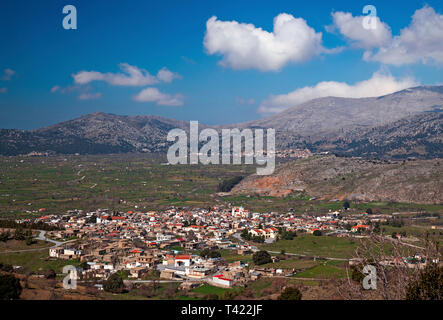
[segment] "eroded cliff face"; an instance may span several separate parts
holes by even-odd
[[[421,203],[438,204],[443,203],[443,159],[407,161],[374,161],[355,158],[346,158],[331,156],[317,156],[298,160],[280,166],[272,176],[261,176],[253,175],[246,178],[233,188],[232,194],[253,194],[283,197],[295,192],[303,191],[320,199],[343,199],[367,201],[390,201],[412,203]]]

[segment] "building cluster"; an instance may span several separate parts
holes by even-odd
[[[369,228],[366,215],[342,216],[342,212],[336,211],[316,216],[308,215],[298,215],[292,212],[281,214],[276,212],[264,213],[251,212],[242,207],[214,207],[210,209],[196,209],[182,210],[172,207],[162,212],[155,211],[145,212],[132,211],[124,212],[116,212],[106,209],[99,209],[93,212],[84,212],[80,210],[72,210],[63,215],[52,215],[39,217],[36,222],[40,221],[59,227],[58,231],[47,232],[45,236],[57,240],[63,240],[62,244],[49,249],[49,258],[66,260],[77,259],[83,264],[79,274],[84,279],[105,279],[114,272],[123,271],[127,272],[129,277],[135,279],[144,279],[156,274],[165,279],[178,279],[192,281],[203,281],[216,285],[228,287],[256,279],[261,276],[271,276],[286,271],[251,269],[239,261],[229,264],[221,257],[201,256],[202,250],[220,252],[220,249],[232,250],[233,254],[241,256],[259,250],[242,239],[240,235],[245,229],[253,236],[263,237],[266,242],[278,241],[282,233],[290,231],[313,233],[317,230],[333,236],[348,236]],[[344,226],[350,224],[357,226],[348,231]],[[379,222],[384,219],[379,215]]]

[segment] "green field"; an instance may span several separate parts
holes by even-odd
[[[245,263],[248,263],[252,261],[252,254],[244,255],[238,255],[235,250],[226,249],[222,249],[221,251],[220,249],[221,257],[229,263],[237,261],[241,261]]]
[[[309,259],[287,258],[289,259],[277,261],[279,262],[265,264],[260,266],[261,267],[279,269],[277,268],[286,269],[304,269],[312,267],[318,265],[318,262]]]
[[[291,253],[304,255],[314,257],[314,256],[319,257],[342,258],[347,259],[352,257],[359,243],[359,240],[348,238],[340,238],[329,236],[315,236],[308,234],[298,236],[292,240],[282,240],[269,244],[260,245],[260,248],[269,251],[281,252],[281,250],[285,250],[286,253]]]
[[[35,157],[0,157],[0,213],[3,217],[16,216],[38,216],[49,213],[58,213],[73,209],[94,210],[98,208],[111,208],[117,210],[134,210],[135,206],[146,210],[171,206],[181,206],[208,207],[216,203],[213,193],[217,192],[218,185],[222,180],[241,175],[246,176],[254,170],[253,166],[237,165],[214,166],[196,165],[191,166],[187,165],[167,166],[161,165],[166,159],[147,154],[127,154],[125,155],[110,155]],[[45,207],[45,211],[38,210]]]
[[[65,265],[72,265],[76,266],[80,265],[79,259],[71,260],[46,260],[49,256],[48,248],[43,250],[15,253],[0,253],[0,262],[4,264],[10,264],[16,266],[22,266],[25,271],[32,271],[38,273],[42,273],[49,269],[54,269],[58,273],[62,273],[62,270]]]
[[[303,272],[298,273],[293,277],[298,278],[316,278],[321,279],[340,278],[344,278],[347,276],[344,268],[341,268],[327,264],[322,264],[311,268]]]
[[[256,195],[222,196],[216,195],[219,183],[230,178],[248,175],[255,172],[255,165],[162,165],[166,160],[164,156],[148,154],[122,154],[120,155],[90,155],[76,156],[72,155],[44,157],[0,157],[0,216],[4,218],[11,217],[35,217],[50,213],[62,213],[72,209],[95,210],[99,208],[109,208],[115,210],[140,210],[163,209],[169,206],[206,208],[215,205],[242,205],[252,211],[263,212],[275,211],[284,213],[291,210],[298,214],[307,213],[324,213],[330,210],[337,210],[343,208],[343,202],[334,202],[321,200],[309,201],[310,195],[303,192],[291,194],[283,198]],[[351,212],[360,213],[370,207],[376,212],[388,213],[400,211],[443,212],[441,205],[431,205],[373,202],[371,203],[351,203]]]
[[[26,241],[9,240],[6,242],[0,242],[0,254],[2,253],[6,253],[11,251],[26,250],[30,250],[48,248],[52,246],[54,244],[44,241],[40,240],[36,240],[35,242],[30,245],[26,245]]]

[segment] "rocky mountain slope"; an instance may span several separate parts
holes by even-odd
[[[323,151],[329,151],[343,155],[352,156],[360,156],[370,158],[403,159],[406,158],[439,158],[443,157],[443,112],[425,112],[401,119],[388,124],[367,129],[356,129],[352,131],[334,138],[330,139],[319,140],[309,145],[310,150]]]
[[[443,103],[443,86],[427,86],[408,89],[381,97],[355,99],[331,97],[315,99],[291,108],[273,116],[250,122],[233,125],[214,127],[219,130],[223,128],[274,128],[276,132],[276,149],[309,149],[314,152],[330,151],[338,154],[376,158],[398,159],[411,157],[422,158],[442,157],[443,151],[442,119]],[[30,131],[5,129],[0,131],[0,154],[5,155],[27,154],[33,152],[96,154],[135,152],[165,152],[170,144],[166,139],[167,133],[175,127],[189,131],[189,123],[150,115],[136,116],[122,116],[98,112],[44,128]],[[200,123],[200,129],[207,127]]]
[[[373,98],[351,98],[329,97],[315,99],[292,107],[273,116],[239,125],[243,127],[250,127],[273,128],[277,131],[287,132],[314,140],[318,138],[322,139],[327,136],[335,136],[359,128],[370,128],[394,122],[403,118],[426,112],[443,110],[443,86],[424,86],[404,90],[384,96]]]
[[[181,128],[188,131],[190,125],[186,122],[149,115],[145,116],[122,116],[98,112],[51,126],[31,131],[15,130],[0,130],[0,154],[8,155],[25,154],[33,151],[42,152],[94,154],[136,152],[159,152],[167,150],[166,136],[170,129]]]
[[[270,176],[263,176],[253,175],[244,179],[232,189],[231,194],[252,194],[278,196],[285,196],[294,192],[305,192],[320,199],[344,199],[366,201],[386,201],[439,204],[443,203],[443,161],[438,159],[430,160],[374,161],[357,158],[337,157],[333,155],[328,155],[296,160],[282,165]]]

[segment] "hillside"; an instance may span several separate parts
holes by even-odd
[[[166,150],[166,136],[170,129],[181,128],[188,130],[189,124],[183,121],[168,119],[157,116],[148,115],[144,116],[122,116],[97,112],[51,126],[31,131],[17,130],[0,130],[0,154],[7,155],[27,154],[33,151],[40,152],[95,154],[138,152],[160,152]]]
[[[223,126],[215,126],[219,131],[223,128],[274,128],[276,132],[276,149],[309,149],[313,152],[331,151],[337,154],[370,158],[401,159],[412,157],[426,159],[443,157],[443,112],[443,86],[427,86],[407,89],[383,97],[354,99],[335,97],[315,99],[288,109],[273,116],[250,122]],[[170,143],[165,140],[170,129],[179,128],[189,131],[189,122],[149,115],[125,116],[97,112],[51,126],[30,131],[7,129],[0,129],[0,155],[16,155],[34,152],[43,152],[63,154],[100,154],[142,152],[166,152]],[[200,129],[208,127],[200,123]]]
[[[272,116],[260,120],[239,124],[243,127],[250,127],[273,128],[277,131],[287,132],[313,140],[336,135],[359,128],[370,128],[394,122],[403,118],[425,112],[443,110],[443,86],[425,86],[407,89],[384,96],[372,98],[351,98],[331,97],[319,98],[297,105]]]
[[[371,158],[401,159],[408,158],[443,158],[443,113],[439,112],[425,112],[398,120],[392,123],[367,129],[357,129],[335,138],[317,141],[309,145],[309,149],[317,151],[329,151],[343,155],[350,156],[357,156]]]
[[[438,159],[431,160],[389,161],[373,161],[356,158],[348,158],[331,156],[316,156],[287,163],[277,168],[273,175],[267,176],[261,176],[253,175],[246,178],[233,188],[231,194],[252,194],[278,196],[285,196],[295,192],[305,192],[320,199],[347,199],[357,201],[374,201],[439,204],[443,202],[443,161]]]

